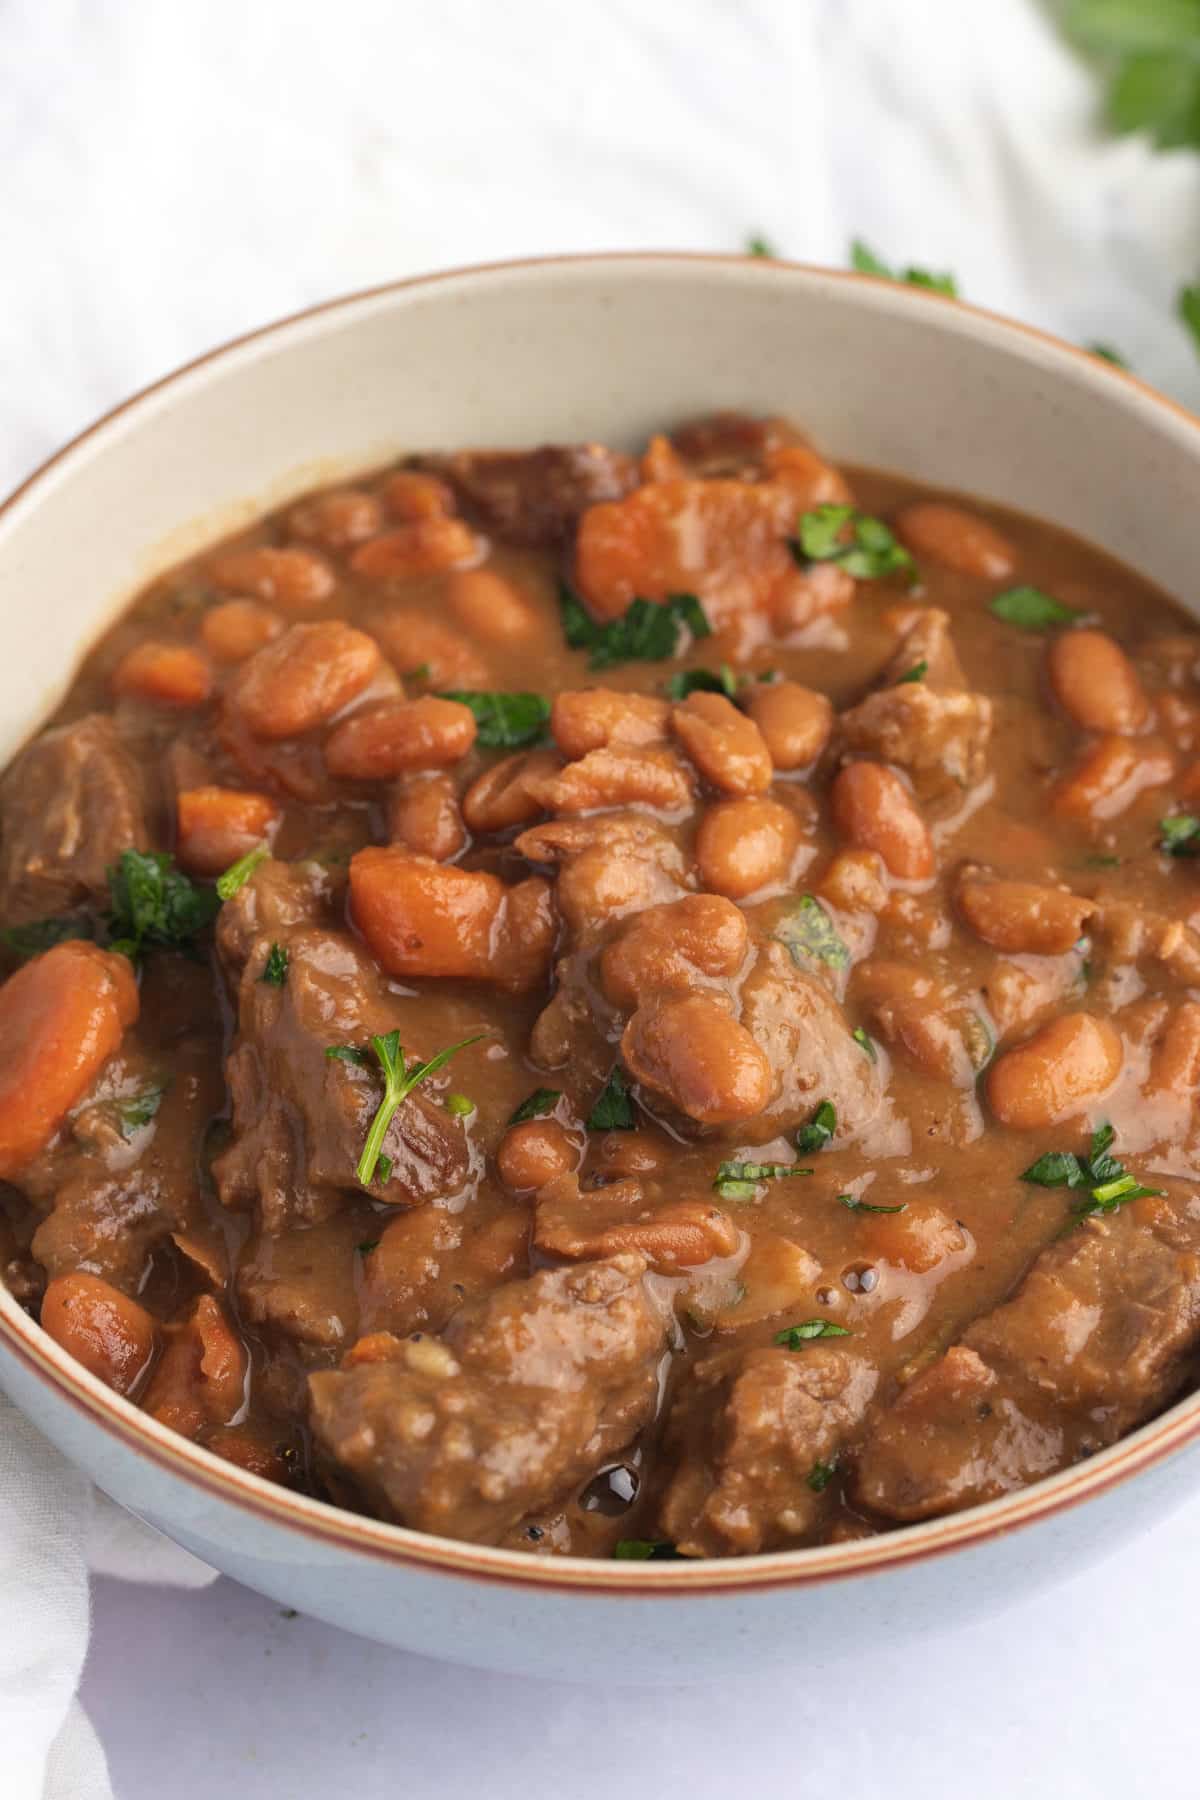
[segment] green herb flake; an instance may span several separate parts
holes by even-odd
[[[1178,298],[1178,309],[1180,318],[1190,333],[1198,352],[1200,352],[1200,283],[1183,287]],[[1200,141],[1200,95],[1198,95],[1197,105],[1198,141]],[[1200,71],[1200,58],[1196,66]]]
[[[228,901],[236,895],[263,862],[269,858],[270,852],[266,845],[259,845],[237,860],[216,880],[216,892],[222,902]]]
[[[924,678],[928,669],[928,661],[922,658],[914,666],[898,679],[895,685],[901,685],[911,683],[920,683]]]
[[[387,1130],[400,1104],[422,1082],[445,1066],[454,1055],[482,1038],[486,1034],[478,1032],[438,1052],[426,1061],[407,1066],[398,1031],[394,1030],[384,1035],[370,1037],[370,1048],[384,1077],[384,1095],[369,1129],[355,1172],[357,1181],[365,1187],[370,1185],[378,1172],[383,1180],[389,1179],[392,1163],[381,1150]],[[326,1056],[336,1054],[335,1050],[327,1049]]]
[[[622,616],[602,626],[592,619],[570,587],[560,583],[560,606],[564,635],[569,647],[589,650],[589,668],[607,668],[629,661],[661,661],[682,654],[690,643],[711,636],[711,627],[698,599],[692,594],[676,594],[659,603],[636,597]]]
[[[876,1063],[878,1059],[877,1049],[873,1040],[863,1027],[857,1027],[851,1033],[853,1039],[872,1063]]]
[[[507,1123],[511,1126],[544,1116],[553,1111],[557,1103],[562,1097],[562,1091],[543,1087],[535,1090],[516,1108]]]
[[[326,1058],[365,1067],[370,1065],[370,1058],[367,1051],[358,1046],[346,1045],[332,1045],[326,1047],[325,1054]]]
[[[1200,145],[1200,15],[1193,0],[1070,0],[1063,12],[1063,27],[1070,38],[1100,64],[1106,79],[1105,112],[1109,124],[1117,133],[1146,133],[1161,150]]]
[[[586,1121],[586,1128],[590,1131],[629,1130],[635,1127],[635,1113],[624,1075],[619,1065],[614,1066]]]
[[[455,1092],[446,1093],[443,1103],[445,1110],[455,1117],[468,1117],[476,1111],[476,1103],[468,1096]]]
[[[1089,1216],[1110,1214],[1123,1205],[1142,1197],[1161,1197],[1161,1191],[1142,1186],[1110,1152],[1116,1135],[1111,1124],[1104,1123],[1093,1133],[1087,1155],[1082,1157],[1070,1152],[1051,1151],[1044,1154],[1021,1174],[1020,1180],[1044,1187],[1064,1186],[1072,1190],[1083,1190],[1083,1197],[1072,1206],[1072,1223]]]
[[[785,944],[797,966],[804,967],[807,960],[817,960],[836,970],[847,967],[850,961],[849,949],[838,933],[828,913],[814,896],[806,894],[799,898],[788,912],[777,922],[774,934],[777,940]]]
[[[372,1253],[379,1245],[380,1239],[362,1241],[355,1246],[356,1252],[364,1257]]]
[[[284,985],[287,977],[289,962],[287,951],[276,942],[272,942],[260,979],[264,983],[280,987]]]
[[[832,1140],[837,1128],[837,1117],[833,1102],[824,1099],[817,1107],[808,1123],[798,1129],[795,1140],[797,1149],[803,1154],[810,1154],[820,1151]]]
[[[1099,342],[1090,342],[1084,346],[1092,355],[1120,369],[1129,370],[1130,365],[1125,357],[1111,345]]]
[[[842,1193],[837,1196],[837,1203],[851,1211],[878,1214],[896,1214],[904,1212],[907,1208],[907,1203],[887,1205],[868,1202],[848,1193]]]
[[[1190,858],[1200,855],[1200,818],[1190,814],[1179,814],[1166,817],[1160,820],[1159,848],[1172,857]]]
[[[834,1459],[828,1462],[819,1460],[815,1461],[807,1477],[807,1485],[814,1493],[823,1493],[835,1477],[837,1472],[837,1463]]]
[[[91,939],[94,935],[90,922],[85,918],[74,916],[62,916],[42,919],[0,930],[0,941],[19,961],[24,962],[65,941]]]
[[[959,297],[955,277],[948,273],[937,273],[918,266],[911,266],[898,270],[885,263],[860,239],[854,239],[850,249],[851,265],[855,271],[936,292],[952,298]]]
[[[626,1561],[681,1560],[680,1554],[673,1545],[664,1540],[622,1539],[616,1543],[613,1553],[614,1559]]]
[[[1084,860],[1085,866],[1097,868],[1109,868],[1122,866],[1122,858],[1116,854],[1094,853],[1087,856]]]
[[[114,1108],[121,1136],[127,1141],[152,1121],[156,1115],[169,1086],[168,1081],[151,1085],[130,1096],[119,1098],[115,1101]]]
[[[746,253],[749,257],[764,259],[774,259],[778,258],[778,252],[767,238],[761,235],[751,235],[746,241]]]
[[[858,580],[879,579],[898,570],[912,570],[914,560],[883,521],[864,514],[848,504],[825,504],[800,515],[797,538],[790,541],[794,558],[803,568],[814,562],[832,562]]]
[[[466,706],[473,713],[477,726],[477,746],[486,749],[515,749],[539,742],[545,737],[551,710],[549,699],[534,692],[513,692],[445,690],[437,697]]]
[[[112,947],[136,961],[148,946],[191,952],[198,936],[213,920],[218,909],[217,895],[212,888],[198,886],[174,866],[172,857],[163,853],[126,850],[108,874],[111,906],[107,921]]]
[[[723,663],[718,672],[702,668],[676,672],[664,683],[664,690],[668,698],[675,702],[680,702],[693,692],[700,691],[721,693],[732,700],[736,695],[738,683],[736,676],[728,664]]]
[[[1041,632],[1075,623],[1081,615],[1077,610],[1067,606],[1039,588],[1029,585],[1022,585],[1005,590],[988,602],[988,609],[995,617],[1024,631]]]
[[[808,1176],[813,1173],[812,1169],[798,1164],[758,1163],[748,1161],[726,1160],[721,1163],[713,1185],[715,1191],[724,1199],[738,1201],[755,1198],[759,1183],[769,1180]]]
[[[848,1329],[827,1319],[813,1318],[786,1328],[774,1335],[773,1343],[791,1350],[800,1350],[806,1343],[815,1340],[853,1335]]]

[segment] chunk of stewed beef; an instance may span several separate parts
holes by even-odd
[[[555,547],[567,541],[581,512],[595,503],[620,499],[638,483],[634,459],[595,443],[564,446],[549,445],[530,451],[487,450],[421,457],[417,466],[440,476],[450,484],[462,505],[476,517],[492,535],[511,543],[535,547]]]
[[[342,1368],[310,1377],[311,1421],[320,1451],[372,1511],[420,1530],[474,1541],[495,1542],[523,1518],[568,1495],[610,1457],[625,1447],[653,1415],[657,1394],[657,1366],[665,1344],[666,1321],[645,1287],[643,1258],[628,1253],[577,1267],[544,1271],[463,1307],[440,1337],[395,1338],[385,1332],[360,1341]]]
[[[879,676],[879,687],[840,717],[840,730],[846,749],[906,769],[920,798],[930,800],[975,785],[986,774],[986,753],[993,725],[993,704],[988,696],[971,691],[950,637],[948,614],[938,608],[920,609]]]
[[[126,849],[147,846],[144,791],[138,764],[121,742],[111,716],[94,714],[41,734],[21,753],[0,782],[0,915],[8,925],[63,912],[108,895],[107,871]]]
[[[676,1466],[661,1506],[660,1523],[664,1535],[689,1555],[751,1554],[804,1538],[827,1503],[821,1498],[846,1439],[858,1425],[873,1394],[878,1372],[865,1359],[830,1345],[809,1344],[798,1351],[773,1346],[717,1354],[698,1364],[677,1395],[668,1426],[667,1447]]]
[[[1200,1331],[1200,1226],[1161,1202],[1139,1202],[1107,1219],[1090,1218],[1040,1254],[1011,1300],[979,1319],[945,1355],[914,1378],[879,1420],[858,1458],[854,1486],[860,1503],[897,1521],[923,1518],[993,1499],[1112,1443],[1167,1403],[1184,1384]]]

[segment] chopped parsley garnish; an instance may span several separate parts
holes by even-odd
[[[0,941],[22,963],[65,941],[92,938],[93,932],[90,921],[77,915],[47,918],[6,928],[0,932]]]
[[[948,273],[936,273],[918,266],[894,269],[885,263],[860,239],[855,239],[850,246],[851,265],[858,272],[874,275],[896,282],[926,289],[954,298],[959,297],[955,277]]]
[[[636,597],[622,616],[603,625],[593,620],[572,590],[564,582],[560,586],[560,604],[564,634],[569,647],[590,651],[589,668],[601,669],[632,660],[661,661],[682,653],[689,642],[711,636],[711,628],[699,600],[692,594],[672,594],[662,604]]]
[[[834,1459],[828,1462],[818,1460],[814,1462],[807,1478],[807,1484],[814,1493],[821,1493],[826,1489],[834,1478],[837,1472],[837,1463]]]
[[[376,1239],[359,1242],[355,1247],[357,1253],[363,1256],[368,1255],[378,1247],[381,1240]]]
[[[1084,860],[1086,866],[1101,868],[1120,867],[1123,859],[1118,855],[1105,853],[1094,853],[1087,856]]]
[[[798,1130],[795,1139],[797,1149],[803,1154],[809,1154],[821,1150],[834,1136],[837,1126],[836,1109],[830,1100],[823,1100],[816,1108],[810,1121]]]
[[[800,1164],[758,1163],[748,1161],[726,1160],[721,1163],[713,1185],[719,1196],[730,1201],[743,1201],[755,1198],[758,1184],[768,1180],[811,1175],[813,1170]]]
[[[476,1103],[468,1096],[455,1092],[446,1093],[443,1103],[444,1107],[453,1117],[467,1117],[476,1110]]]
[[[805,894],[798,899],[790,910],[777,922],[774,934],[777,940],[785,944],[797,966],[804,967],[806,959],[815,959],[833,968],[845,968],[850,962],[850,953],[825,909],[813,895]]]
[[[540,741],[545,735],[551,709],[549,700],[534,692],[512,692],[445,690],[438,697],[464,705],[472,712],[477,724],[477,743],[480,748],[520,748]]]
[[[875,1063],[878,1059],[877,1050],[873,1040],[863,1027],[857,1027],[851,1033],[853,1039],[871,1062]]]
[[[1161,1191],[1142,1186],[1110,1152],[1115,1136],[1114,1128],[1106,1122],[1093,1133],[1087,1156],[1081,1157],[1072,1152],[1052,1151],[1044,1154],[1022,1173],[1020,1180],[1044,1187],[1064,1186],[1073,1190],[1083,1190],[1083,1195],[1071,1208],[1076,1219],[1115,1212],[1121,1206],[1142,1197],[1161,1197]]]
[[[276,942],[272,942],[260,980],[267,984],[282,987],[286,980],[289,962],[287,950]]]
[[[1198,351],[1200,351],[1200,282],[1181,289],[1178,299],[1179,316],[1189,331]]]
[[[996,1046],[994,1035],[986,1019],[980,1013],[972,1012],[967,1016],[961,1029],[963,1045],[973,1069],[978,1072],[987,1066],[995,1052]]]
[[[616,1543],[613,1554],[615,1560],[645,1561],[654,1560],[682,1560],[679,1553],[672,1544],[664,1540],[622,1539]]]
[[[1091,342],[1084,346],[1091,354],[1121,369],[1128,370],[1130,365],[1125,357],[1112,346],[1098,342]]]
[[[746,254],[753,258],[776,259],[779,254],[767,238],[761,235],[752,235],[746,241]]]
[[[896,685],[922,682],[928,670],[928,663],[926,659],[921,659],[903,675],[898,678]]]
[[[736,696],[738,683],[736,676],[728,664],[723,663],[718,673],[704,668],[676,672],[665,682],[665,692],[671,700],[679,702],[695,691],[718,692],[732,699]]]
[[[635,1124],[634,1108],[624,1075],[619,1065],[614,1066],[586,1121],[588,1131],[628,1130],[633,1129]]]
[[[428,1060],[407,1066],[398,1030],[370,1038],[369,1047],[384,1077],[384,1095],[371,1124],[355,1171],[357,1181],[368,1187],[378,1173],[385,1182],[391,1174],[392,1162],[383,1152],[382,1147],[388,1128],[401,1102],[425,1079],[439,1070],[459,1051],[480,1040],[484,1033],[476,1033],[438,1052]],[[368,1052],[350,1045],[326,1047],[326,1057],[363,1066],[369,1063]]]
[[[871,1203],[848,1193],[842,1193],[837,1196],[838,1203],[849,1210],[877,1214],[897,1214],[906,1210],[907,1203],[887,1205]]]
[[[1200,145],[1200,18],[1193,0],[1071,0],[1064,13],[1063,28],[1070,38],[1103,66],[1106,77],[1105,110],[1109,126],[1118,133],[1146,132],[1161,150]]]
[[[216,891],[221,901],[228,901],[242,888],[262,862],[269,858],[270,852],[266,845],[259,845],[237,860],[216,881]]]
[[[211,888],[198,886],[174,866],[173,859],[165,853],[124,850],[117,865],[107,872],[112,906],[107,920],[112,948],[136,960],[148,946],[190,951],[198,935],[211,923],[218,909],[217,893]]]
[[[412,682],[426,684],[430,681],[432,674],[431,664],[427,661],[405,672],[405,679]]]
[[[136,1093],[116,1100],[114,1109],[122,1137],[128,1139],[151,1122],[157,1113],[170,1083],[164,1082],[154,1085],[150,1085]]]
[[[1200,818],[1190,814],[1177,814],[1160,819],[1160,832],[1159,847],[1168,854],[1175,857],[1192,857],[1200,855]]]
[[[827,1319],[813,1318],[789,1327],[774,1335],[773,1342],[777,1345],[793,1350],[800,1350],[808,1341],[852,1335],[848,1329]]]
[[[544,1087],[534,1090],[515,1110],[507,1123],[511,1126],[551,1113],[562,1095],[562,1091]]]
[[[997,618],[1022,630],[1039,632],[1075,623],[1081,615],[1077,610],[1069,607],[1035,586],[1022,585],[1005,590],[988,602],[988,610]]]
[[[790,541],[794,559],[803,567],[815,562],[831,562],[859,580],[877,579],[901,569],[913,569],[913,559],[883,521],[862,513],[850,504],[825,504],[800,515],[797,538]]]

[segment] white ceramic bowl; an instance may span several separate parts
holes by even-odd
[[[49,462],[0,511],[0,615],[8,648],[0,668],[1,755],[6,759],[62,693],[79,653],[136,588],[168,564],[303,489],[413,448],[596,438],[631,446],[660,424],[721,406],[793,415],[832,457],[893,469],[1038,513],[1122,556],[1198,612],[1200,422],[1091,355],[939,297],[865,278],[740,259],[636,256],[531,262],[420,279],[324,306],[201,359],[116,411]],[[425,1537],[296,1496],[232,1467],[152,1421],[79,1368],[0,1290],[0,1383],[43,1431],[113,1497],[215,1566],[280,1601],[390,1644],[511,1671],[661,1681],[751,1667],[820,1644],[823,1657],[887,1633],[889,1641],[995,1606],[1107,1552],[1200,1487],[1200,1397],[1193,1397],[1087,1463],[981,1509],[855,1543],[708,1563],[625,1564],[546,1559]]]

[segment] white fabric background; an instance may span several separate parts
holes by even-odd
[[[739,248],[753,230],[796,258],[841,263],[855,233],[889,259],[953,268],[967,297],[1084,340],[1114,342],[1146,377],[1200,408],[1200,364],[1171,313],[1176,287],[1200,271],[1200,160],[1105,139],[1094,130],[1094,88],[1027,0],[339,0],[0,0],[0,490],[126,393],[230,335],[332,294],[431,267],[553,250],[643,247]],[[584,1641],[575,1684],[533,1684],[439,1668],[296,1619],[224,1582],[202,1591],[101,1580],[83,1698],[109,1752],[119,1800],[328,1796],[540,1796],[567,1783],[574,1800],[625,1790],[698,1800],[738,1790],[908,1800],[943,1794],[1092,1800],[1151,1790],[1166,1800],[1196,1793],[1193,1612],[1200,1601],[1200,1520],[1181,1516],[1090,1577],[898,1659],[885,1644],[851,1672],[832,1664],[823,1645],[780,1646],[778,1674],[724,1688],[642,1694],[589,1687]],[[83,1713],[71,1703],[86,1635],[85,1544],[93,1509],[84,1487],[24,1426],[0,1409],[0,1789],[7,1800],[105,1800],[104,1759]],[[195,1568],[138,1549],[109,1521],[101,1567],[194,1581]]]

